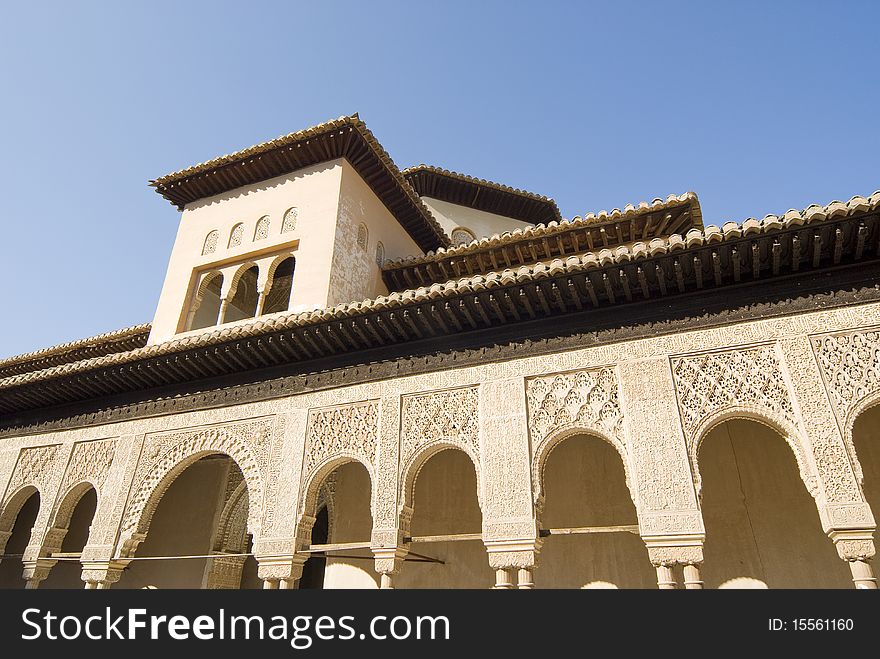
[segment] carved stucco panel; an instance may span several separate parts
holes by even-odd
[[[401,414],[402,403],[400,395],[391,395],[382,397],[380,409],[377,470],[373,488],[374,508],[374,531],[395,529],[399,526],[398,513],[399,469],[400,459]]]
[[[263,515],[265,484],[268,472],[269,453],[275,424],[273,416],[262,419],[146,436],[133,480],[133,485],[121,526],[122,544],[116,551],[128,556],[136,547],[150,521],[161,496],[183,469],[200,457],[213,453],[225,453],[234,459],[243,473],[251,495],[250,528],[257,534]]]
[[[680,417],[676,403],[675,387],[667,356],[621,362],[618,367],[621,406],[624,416],[624,433],[631,455],[641,534],[694,533],[702,529]]]
[[[781,340],[779,347],[785,361],[793,392],[803,420],[803,430],[810,447],[826,502],[831,504],[848,503],[862,503],[863,499],[844,441],[825,390],[820,369],[815,358],[810,341],[805,335]]]
[[[858,481],[862,483],[864,478],[853,441],[853,426],[859,415],[880,400],[880,331],[872,329],[865,331],[854,331],[811,337],[811,343],[829,399],[840,429]]]
[[[819,493],[816,473],[807,451],[802,443],[798,416],[790,393],[785,371],[775,344],[762,345],[672,357],[671,363],[678,405],[697,491],[702,492],[702,481],[698,465],[700,445],[707,432],[720,422],[729,418],[750,418],[763,423],[769,421],[782,435],[792,448],[804,483],[814,497]]]
[[[305,481],[322,465],[332,458],[339,456],[350,456],[361,460],[372,474],[375,462],[378,431],[378,401],[372,400],[328,409],[312,410],[309,417],[304,464]]]
[[[534,509],[532,503],[533,492],[529,446],[527,409],[525,383],[521,377],[485,382],[480,388],[480,420],[483,497],[483,530],[485,540],[535,537],[536,531]]]
[[[444,391],[404,396],[402,401],[401,440],[401,464],[407,465],[418,452],[426,445],[438,442],[446,442],[462,447],[474,460],[479,460],[480,451],[479,440],[479,390],[477,386]]]
[[[577,431],[594,431],[602,438],[611,441],[622,455],[628,483],[632,489],[631,477],[623,435],[623,414],[620,408],[617,377],[612,366],[565,373],[560,373],[530,378],[526,382],[526,393],[528,413],[528,429],[532,446],[532,474],[535,501],[539,501],[543,492],[542,471],[551,439],[558,440]]]

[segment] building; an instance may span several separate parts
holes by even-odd
[[[362,587],[877,587],[872,569],[874,512],[880,509],[880,193],[736,223],[705,225],[693,192],[565,221],[550,198],[424,165],[401,171],[355,114],[159,178],[151,184],[182,213],[154,322],[0,361],[0,583],[8,587]]]

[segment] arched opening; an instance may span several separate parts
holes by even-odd
[[[221,301],[221,291],[223,283],[223,275],[219,272],[212,275],[207,275],[211,278],[204,284],[200,303],[194,314],[190,329],[200,329],[213,326],[217,324]]]
[[[221,588],[258,587],[256,578],[244,581],[243,574],[256,572],[256,568],[241,556],[234,555],[246,553],[249,541],[246,528],[249,504],[246,490],[242,493],[244,477],[238,465],[225,454],[214,454],[199,459],[184,469],[163,493],[147,530],[146,537],[136,550],[135,558],[125,570],[117,587],[124,588]],[[159,560],[137,560],[151,557],[173,557]],[[199,556],[203,558],[177,558],[183,556]],[[233,500],[238,495],[244,499]]]
[[[22,577],[23,565],[21,556],[27,547],[30,540],[31,534],[40,509],[40,494],[34,490],[27,498],[16,514],[15,520],[11,527],[11,534],[3,551],[3,557],[0,561],[0,588],[7,589],[24,588],[26,582]],[[15,505],[14,501],[10,502],[10,506]]]
[[[81,495],[72,512],[60,549],[61,553],[81,553],[86,545],[97,506],[97,493],[93,487],[88,486]],[[77,560],[60,560],[51,570],[48,577],[40,584],[40,588],[83,588],[84,584],[81,578],[82,570],[82,564]],[[57,524],[64,524],[67,520],[58,520]]]
[[[877,522],[880,517],[880,404],[870,408],[860,414],[855,421],[852,433],[857,459],[862,468],[863,480],[863,492]],[[879,538],[875,532],[875,543]]]
[[[800,476],[795,456],[783,437],[774,429],[752,420],[734,419],[720,424],[706,434],[699,451],[699,468],[703,485],[702,510],[706,533],[702,574],[706,587],[713,588],[726,584],[762,582],[771,588],[852,588],[851,575],[845,562],[840,560],[830,539],[823,533],[815,504]]]
[[[581,530],[591,529],[591,533],[552,534],[544,539],[537,568],[534,572],[535,586],[541,588],[656,588],[656,576],[643,541],[638,534],[627,531],[604,532],[610,527],[638,525],[637,512],[627,485],[623,462],[618,451],[606,441],[590,435],[575,435],[559,442],[545,459],[543,470],[544,507],[541,522],[544,529]]]
[[[485,547],[480,537],[482,530],[482,514],[479,504],[476,472],[472,460],[463,450],[447,449],[432,455],[418,472],[413,489],[411,531],[413,537],[426,536],[475,534],[476,538],[467,540],[412,543],[411,549],[415,552],[444,562],[440,563],[407,561],[394,582],[397,588],[489,588],[494,582],[494,575],[489,565]]]
[[[231,322],[255,317],[258,300],[257,286],[258,274],[258,267],[254,265],[246,270],[240,277],[233,296],[229,301],[226,311],[224,322]]]
[[[317,506],[316,521],[312,529],[311,545],[328,544],[355,543],[367,545],[363,547],[328,552],[323,559],[317,555],[310,557],[307,571],[304,565],[305,584],[301,581],[301,587],[332,589],[339,588],[378,588],[379,578],[374,569],[374,559],[369,547],[372,531],[371,493],[372,489],[371,477],[365,466],[356,460],[338,466],[328,475],[321,486]]]
[[[326,565],[326,557],[320,553],[309,557],[303,567],[303,571],[299,584],[299,589],[323,589]],[[327,544],[329,540],[329,515],[327,506],[323,505],[318,510],[311,534],[311,545]]]
[[[276,268],[272,279],[272,283],[266,295],[263,310],[264,314],[276,313],[288,310],[290,305],[295,265],[295,261],[294,257],[288,257],[279,263]]]

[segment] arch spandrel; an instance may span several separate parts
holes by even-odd
[[[138,545],[144,538],[157,507],[167,489],[184,470],[203,457],[215,454],[225,454],[234,461],[243,474],[250,504],[248,514],[248,531],[258,538],[261,522],[261,512],[264,504],[265,474],[272,429],[272,419],[263,419],[253,422],[147,437],[135,477],[131,495],[122,519],[120,540],[116,554],[123,558],[132,556]]]

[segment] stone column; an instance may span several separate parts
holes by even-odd
[[[276,539],[270,540],[262,539],[254,542],[254,556],[258,563],[258,576],[264,583],[264,589],[291,589],[296,588],[302,575],[303,567],[309,555],[305,553],[299,553],[294,550],[297,545],[297,539]],[[306,523],[308,535],[315,520],[311,517],[311,523]]]
[[[85,583],[85,589],[108,589],[115,583],[119,581],[125,568],[129,562],[125,561],[97,561],[87,562],[83,561],[82,579]]]
[[[371,549],[375,558],[375,570],[380,576],[380,589],[393,589],[393,576],[399,572],[409,550],[403,541],[404,533],[401,528],[393,532],[385,531],[373,531],[371,541]],[[411,515],[411,508],[408,513]]]
[[[489,379],[480,386],[481,486],[482,490],[483,526],[482,533],[490,567],[496,572],[495,589],[516,588],[528,589],[533,587],[532,574],[542,542],[539,536],[532,479],[526,395],[526,384],[521,377]],[[504,374],[503,365],[491,365],[500,375]]]
[[[258,293],[258,299],[255,313],[255,317],[262,316],[266,298],[268,291],[264,290],[260,290]]]
[[[699,567],[703,560],[702,545],[702,536],[669,536],[665,538],[654,537],[646,541],[649,559],[657,570],[658,589],[677,589],[678,585],[674,572],[675,566],[679,565],[683,566],[684,585],[685,589],[703,589],[703,583],[700,577]]]
[[[34,589],[38,588],[40,583],[47,578],[52,568],[58,561],[46,558],[38,558],[34,560],[27,560],[23,561],[24,568],[22,576],[26,582],[25,589]]]
[[[218,314],[217,325],[222,325],[225,321],[229,300],[224,297],[221,301]]]
[[[852,574],[854,584],[857,589],[878,589],[878,581],[873,572],[871,561],[875,554],[875,549],[872,537],[872,530],[858,531],[832,532],[831,536],[840,557],[848,563]]]

